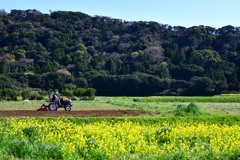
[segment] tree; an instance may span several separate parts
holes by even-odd
[[[105,68],[112,74],[116,74],[117,69],[117,65],[115,61],[111,59],[107,61],[105,65]]]
[[[86,78],[80,77],[81,78],[77,78],[76,81],[76,86],[79,88],[88,88],[89,86]]]
[[[28,79],[29,87],[34,88],[43,88],[44,86],[44,82],[42,78],[43,78],[41,75],[37,74],[30,74],[29,76],[28,74]]]
[[[176,96],[181,95],[187,95],[189,91],[190,85],[191,85],[190,82],[182,80],[173,80],[172,82],[171,80],[170,86],[171,90],[171,94],[174,95],[178,95]]]
[[[22,49],[18,50],[17,49],[17,53],[16,51],[15,56],[17,59],[23,58],[27,57],[24,55],[26,55],[26,51]]]
[[[63,95],[68,97],[72,97],[74,93],[74,90],[67,89],[63,89],[62,93]]]
[[[200,95],[198,96],[205,95],[212,95],[215,91],[215,85],[211,79],[207,77],[193,77],[190,82],[191,82],[190,90],[192,95]]]
[[[83,96],[89,97],[86,99],[90,100],[94,100],[96,91],[94,88],[87,88],[85,91],[84,95]]]
[[[205,68],[208,68],[215,67],[222,61],[221,57],[218,52],[211,50],[197,50],[193,52],[191,57],[190,59],[190,63],[195,64],[196,64]]]
[[[45,90],[59,88],[59,90],[81,88],[97,88],[97,95],[108,95],[112,96],[117,95],[154,95],[187,94],[192,95],[205,94],[203,95],[219,94],[224,91],[239,91],[240,67],[240,27],[227,26],[217,29],[207,26],[195,26],[187,28],[180,26],[172,26],[160,24],[153,22],[128,22],[107,17],[97,16],[92,17],[83,13],[77,12],[56,11],[49,14],[43,14],[36,10],[14,10],[7,14],[4,10],[0,11],[0,73],[4,76],[0,78],[0,84],[6,88],[40,88]],[[198,92],[194,90],[205,83],[216,88],[212,90],[205,86]]]
[[[6,76],[2,74],[0,74],[0,87],[1,89],[6,88],[11,88],[13,83],[13,80],[11,78]]]
[[[30,89],[26,89],[22,91],[22,96],[23,100],[30,99],[31,91]]]
[[[96,91],[94,88],[77,88],[76,90],[75,88],[74,94],[82,100],[94,100]]]

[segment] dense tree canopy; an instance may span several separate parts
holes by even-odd
[[[74,12],[58,11],[48,14],[44,14],[36,10],[13,10],[8,14],[3,9],[0,13],[0,88],[40,88],[44,90],[54,89],[63,90],[81,87],[91,87],[97,90],[96,95],[127,95],[145,96],[152,95],[212,95],[224,92],[239,91],[240,63],[240,27],[227,26],[217,29],[207,26],[194,26],[189,28],[165,25],[154,22],[127,22],[122,20],[99,16],[92,17],[80,12]]]

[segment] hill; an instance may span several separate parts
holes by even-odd
[[[173,26],[165,25],[154,22],[129,22],[122,20],[99,16],[92,17],[86,14],[79,12],[56,11],[49,14],[43,14],[36,10],[13,10],[9,13],[0,11],[0,88],[40,88],[44,90],[55,89],[61,90],[65,88],[71,89],[77,87],[91,87],[97,89],[97,95],[119,96],[117,95],[136,96],[163,95],[212,95],[226,92],[239,91],[239,81],[240,73],[239,69],[240,61],[240,27],[227,26],[217,29],[207,26],[195,26],[188,28],[180,26]]]

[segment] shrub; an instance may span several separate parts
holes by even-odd
[[[94,88],[77,88],[74,92],[75,96],[79,97],[81,100],[94,100],[96,91]]]
[[[22,91],[22,96],[23,100],[30,99],[31,90],[27,89]]]
[[[0,95],[0,99],[11,100],[12,100],[16,101],[18,96],[19,96],[19,91],[15,89],[11,88],[3,88],[2,90],[1,88]]]
[[[23,99],[23,97],[22,96],[18,96],[17,98],[16,96],[16,101],[22,101]]]
[[[43,100],[45,98],[38,93],[39,92],[35,92],[33,93],[32,93],[29,99],[32,100]]]
[[[96,90],[92,88],[87,88],[85,92],[85,96],[87,96],[89,100],[94,100],[95,96]]]
[[[179,104],[174,112],[174,115],[177,116],[192,115],[200,115],[202,114],[199,107],[194,103],[190,103],[190,104],[186,106],[187,105]]]
[[[64,89],[62,92],[63,95],[68,97],[72,97],[74,92],[74,90],[68,89]]]

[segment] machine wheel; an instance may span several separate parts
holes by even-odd
[[[48,107],[49,110],[52,111],[56,111],[58,107],[57,106],[55,103],[50,103]]]
[[[65,108],[65,111],[71,111],[71,105],[67,105],[63,108]]]

